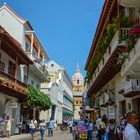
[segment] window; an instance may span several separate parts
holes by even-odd
[[[134,17],[135,15],[135,8],[129,8],[129,15],[130,17]]]
[[[5,67],[5,62],[4,64],[1,60],[1,53],[0,56],[0,71],[3,71],[4,73]]]
[[[79,85],[79,80],[77,80],[77,84]]]
[[[51,67],[54,67],[54,64],[51,64]]]
[[[31,85],[33,86],[34,85],[34,81],[32,79],[31,81]]]
[[[39,85],[37,83],[36,87],[39,88]]]
[[[15,71],[16,67],[15,69],[15,64],[10,61],[9,60],[8,69],[8,74],[14,77],[15,75]]]
[[[24,83],[28,84],[27,83],[27,77],[28,76],[24,75]]]
[[[25,50],[27,52],[31,52],[31,47],[26,41],[26,45]]]

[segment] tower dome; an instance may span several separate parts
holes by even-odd
[[[74,83],[77,82],[77,84],[82,84],[83,82],[83,77],[81,73],[80,72],[79,64],[77,64],[76,71],[73,76],[72,79],[72,80]]]

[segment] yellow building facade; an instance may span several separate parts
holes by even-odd
[[[81,109],[80,109],[82,106],[83,95],[84,89],[84,80],[82,74],[80,73],[80,69],[78,64],[76,70],[76,71],[73,76],[72,78],[73,88],[73,92],[74,106],[74,119],[80,119],[80,115]]]

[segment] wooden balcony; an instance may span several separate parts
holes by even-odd
[[[27,89],[27,85],[17,80],[11,76],[1,71],[0,72],[0,92],[2,92],[10,96],[17,97],[20,99],[22,99],[26,97],[27,97],[27,92],[28,94]]]

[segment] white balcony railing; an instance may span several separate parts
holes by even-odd
[[[130,70],[132,65],[137,61],[140,56],[140,40],[139,38],[134,47],[130,52],[128,56],[128,59],[127,57],[122,66],[121,73],[122,76],[128,71]],[[137,63],[136,64],[137,66]]]
[[[34,61],[34,64],[37,69],[46,77],[48,77],[48,73],[47,70],[46,70],[44,65],[42,64],[40,63],[42,62],[35,62],[36,58],[37,57],[33,57],[35,56],[30,52],[27,53],[28,57],[30,57],[30,59]]]
[[[98,66],[95,71],[90,81],[89,88],[90,88],[93,83],[98,75],[99,75],[102,69],[106,63],[109,59],[112,54],[117,47],[118,45],[118,31],[117,31],[112,39],[112,40],[109,46],[111,47],[108,47],[105,53],[102,58],[104,59],[101,59],[100,64],[99,62]],[[103,62],[104,60],[104,64]]]
[[[132,79],[128,80],[125,80],[123,84],[124,88],[123,86],[124,92],[124,94],[127,94],[129,92],[140,91],[140,80],[138,79]]]

